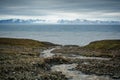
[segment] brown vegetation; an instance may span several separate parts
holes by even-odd
[[[79,47],[75,46],[64,46],[60,49],[57,49],[55,50],[51,52],[56,53],[71,54],[75,54],[85,56],[89,56],[104,57],[120,57],[120,40],[100,40],[102,41],[98,41],[92,42],[89,44],[85,46],[81,47],[77,46]]]
[[[32,40],[26,39],[18,39],[4,38],[0,38],[0,80],[67,80],[67,79],[62,73],[58,72],[51,72],[50,69],[50,64],[45,62],[47,61],[43,58],[40,58],[39,56],[40,52],[49,47],[51,47],[55,46],[54,44],[46,42],[40,42]]]
[[[120,79],[120,61],[119,63],[120,59],[114,59],[113,61],[113,59],[109,61],[99,60],[88,60],[82,61],[79,63],[78,64],[76,68],[78,70],[82,71],[83,73],[90,74],[103,75],[107,75],[115,79]]]

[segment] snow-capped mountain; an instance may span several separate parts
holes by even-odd
[[[28,23],[35,24],[71,24],[84,25],[82,24],[86,25],[90,24],[88,25],[93,24],[103,24],[116,25],[120,25],[120,21],[108,21],[94,20],[90,20],[82,19],[68,20],[63,19],[57,20],[55,20],[57,21],[53,23],[53,22],[49,20],[48,22],[48,20],[36,19],[29,19],[25,20],[21,19],[8,19],[4,20],[0,20],[1,25],[3,23],[4,24],[5,22],[5,24],[9,23],[22,24],[30,24]]]
[[[62,20],[58,20],[57,23],[60,24],[120,24],[120,21],[108,21],[94,20],[90,20],[82,19],[68,20],[60,19]]]
[[[8,19],[4,20],[0,20],[0,23],[42,23],[46,22],[46,20],[36,19],[30,19],[26,20],[20,19]]]

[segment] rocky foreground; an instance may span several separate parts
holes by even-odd
[[[76,65],[76,70],[78,70],[86,74],[90,74],[88,75],[94,74],[99,76],[104,75],[104,76],[108,76],[114,79],[120,79],[120,61],[119,63],[120,59],[112,59],[107,61],[105,60],[81,60],[79,61],[77,67]]]
[[[120,40],[102,40],[100,41],[96,41],[92,42],[89,44],[85,46],[79,47],[81,46],[73,45],[67,45],[60,47],[62,48],[56,49],[53,51],[51,52],[56,53],[60,53],[72,55],[70,54],[76,54],[77,55],[78,54],[79,55],[93,57],[93,56],[96,57],[120,57]]]
[[[77,63],[78,65],[76,66],[76,70],[78,70],[86,74],[90,74],[89,75],[93,74],[97,75],[101,76],[99,75],[104,75],[109,76],[114,79],[120,79],[120,40],[101,40],[103,41],[98,41],[92,42],[89,44],[85,46],[81,47],[80,47],[76,45],[66,45],[58,49],[53,50],[52,53],[55,53],[56,55],[60,53],[62,53],[59,55],[69,56],[70,58],[77,57],[75,58],[77,59],[73,58],[75,59],[72,61],[76,61],[73,63]],[[95,59],[89,57],[107,58],[110,60],[98,59],[100,60],[93,58]],[[88,58],[82,58],[77,56],[86,56],[90,58],[86,59]]]
[[[78,65],[74,69],[90,75],[92,74],[99,75],[104,75],[109,76],[113,79],[120,79],[120,40],[106,40],[94,42],[90,43],[90,44],[83,47],[75,46],[77,45],[72,45],[60,46],[60,48],[57,48],[51,52],[55,54],[55,55],[51,57],[48,58],[40,57],[39,56],[43,50],[49,49],[60,45],[53,44],[48,42],[41,42],[33,40],[27,39],[20,39],[4,38],[0,38],[0,74],[0,80],[68,80],[68,78],[60,71],[51,71],[51,67],[54,65],[65,64],[72,64],[74,63]],[[73,59],[69,57],[81,56],[82,54],[82,56],[97,57],[95,56],[105,58],[105,57],[109,58],[109,60],[91,59],[85,59],[75,58]]]
[[[50,60],[52,59],[45,58],[41,58],[39,57],[40,53],[41,52],[46,49],[53,47],[57,46],[56,45],[51,43],[45,42],[39,42],[34,40],[24,39],[20,39],[4,38],[0,38],[0,80],[67,80],[67,79],[62,73],[58,72],[51,72],[50,69],[51,64]]]

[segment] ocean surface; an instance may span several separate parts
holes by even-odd
[[[82,46],[86,45],[92,41],[108,39],[120,39],[120,25],[36,25],[30,24],[25,25],[19,24],[20,25],[16,24],[0,24],[0,37],[18,38],[27,38],[41,41],[45,41],[59,44],[66,45],[78,45]]]

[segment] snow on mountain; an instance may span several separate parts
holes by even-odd
[[[5,20],[0,20],[0,23],[14,23],[19,24],[20,23],[24,24],[28,23],[37,24],[76,24],[80,25],[85,24],[83,25],[92,24],[108,24],[115,25],[113,24],[117,25],[120,25],[120,21],[108,21],[94,20],[90,20],[82,19],[68,20],[63,19],[57,20],[57,21],[53,23],[54,22],[40,19],[30,19],[26,20],[20,19],[7,19]]]
[[[42,23],[46,22],[46,20],[34,19],[35,20],[31,19],[26,20],[20,19],[7,19],[5,20],[0,20],[0,23]]]
[[[94,20],[90,20],[82,19],[68,20],[60,19],[62,20],[58,20],[57,23],[60,24],[120,24],[120,21],[108,21]]]

